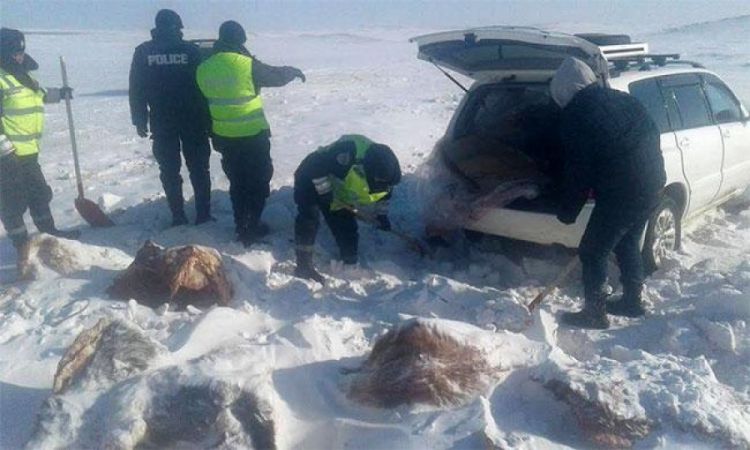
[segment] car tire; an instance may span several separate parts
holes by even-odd
[[[576,36],[584,39],[594,44],[599,46],[614,45],[622,45],[631,44],[631,40],[630,36],[621,34],[614,34],[592,33],[586,33],[582,34],[577,34]]]
[[[665,255],[669,252],[674,251],[679,249],[681,241],[681,228],[680,209],[677,204],[671,197],[665,196],[649,218],[646,228],[642,253],[644,264],[644,269],[649,273],[651,273],[659,268]]]

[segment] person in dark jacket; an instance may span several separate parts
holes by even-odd
[[[181,152],[185,159],[194,193],[196,214],[195,223],[200,224],[214,219],[210,213],[210,193],[211,187],[209,169],[210,147],[208,137],[210,122],[206,103],[199,90],[195,80],[196,70],[202,59],[198,47],[182,39],[182,21],[177,13],[168,9],[158,11],[155,20],[155,28],[151,30],[152,39],[135,48],[130,71],[129,97],[132,122],[139,136],[147,138],[150,126],[153,154],[159,165],[160,177],[171,213],[173,226],[183,225],[188,222],[185,214],[181,174]]]
[[[583,310],[576,313],[565,313],[561,320],[571,325],[589,328],[607,328],[609,323],[606,313],[634,317],[646,314],[642,304],[642,292],[644,277],[640,247],[640,240],[649,217],[659,202],[666,178],[660,144],[660,132],[646,110],[635,97],[623,92],[599,86],[592,70],[583,61],[568,57],[561,66],[550,83],[551,96],[562,109],[560,128],[561,140],[565,157],[562,201],[558,219],[565,224],[573,224],[591,192],[595,197],[595,206],[579,246],[579,255],[582,263],[585,303]],[[607,258],[614,250],[621,273],[623,296],[619,301],[606,304]]]
[[[322,283],[325,279],[315,269],[313,263],[313,248],[319,225],[319,214],[322,213],[337,243],[343,264],[356,264],[358,259],[358,228],[354,211],[372,204],[375,208],[374,215],[380,229],[389,230],[391,226],[387,213],[388,202],[393,188],[401,180],[401,170],[397,157],[388,146],[372,142],[362,135],[344,135],[335,142],[312,153],[305,158],[295,172],[294,197],[298,212],[295,222],[295,234],[297,265],[295,275],[301,278],[311,279]]]
[[[36,61],[25,52],[25,41],[23,33],[16,29],[1,28],[0,33],[0,219],[7,234],[17,250],[17,265],[19,279],[30,276],[28,263],[29,239],[23,216],[28,208],[36,228],[41,232],[64,238],[77,238],[80,232],[59,230],[56,226],[49,206],[52,199],[52,191],[45,179],[38,161],[44,118],[44,103],[57,103],[64,98],[72,98],[72,89],[67,87],[43,89],[30,73],[38,68]]]
[[[230,197],[232,202],[237,239],[247,248],[268,232],[268,227],[259,220],[270,192],[270,181],[274,172],[270,152],[270,127],[266,119],[260,94],[262,88],[284,86],[296,78],[305,81],[305,76],[299,69],[287,66],[277,67],[266,65],[250,54],[244,45],[247,39],[245,31],[241,25],[234,21],[226,21],[219,28],[219,38],[214,45],[214,54],[199,66],[197,74],[198,84],[209,105],[212,123],[212,140],[214,148],[222,154],[222,167],[230,182]]]

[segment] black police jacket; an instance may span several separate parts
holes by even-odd
[[[201,57],[198,47],[191,43],[182,40],[181,33],[165,32],[157,28],[152,30],[152,40],[139,45],[135,50],[130,70],[129,87],[129,95],[132,123],[136,126],[144,126],[149,122],[152,133],[168,132],[186,129],[201,129],[208,130],[210,126],[210,118],[206,101],[200,92],[196,80],[196,70],[201,61]]]
[[[623,92],[595,85],[591,85],[576,94],[562,112],[560,126],[561,143],[565,153],[562,204],[558,216],[564,222],[573,222],[578,215],[589,193],[593,192],[597,207],[610,209],[617,214],[639,213],[645,209],[654,207],[666,182],[663,158],[660,147],[660,132],[646,110],[635,97]]]

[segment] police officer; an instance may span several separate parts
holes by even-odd
[[[376,219],[380,229],[387,230],[391,228],[387,213],[387,208],[392,189],[401,180],[401,169],[397,158],[388,146],[376,143],[361,135],[344,135],[332,144],[321,148],[306,157],[295,172],[294,197],[298,212],[295,222],[295,235],[297,264],[295,276],[314,280],[322,283],[324,279],[315,269],[313,263],[313,248],[319,224],[319,211],[323,215],[337,243],[343,264],[356,264],[358,259],[358,227],[353,211],[362,207],[374,207]]]
[[[591,190],[597,199],[579,247],[579,255],[582,263],[585,304],[580,312],[563,314],[562,321],[570,325],[588,328],[609,328],[607,313],[631,317],[637,317],[646,314],[641,301],[644,277],[640,247],[640,240],[649,217],[659,201],[666,179],[660,144],[660,132],[646,110],[635,97],[623,92],[600,86],[593,71],[584,62],[572,57],[564,61],[549,84],[551,96],[561,108],[560,134],[565,156],[564,165],[562,202],[558,217],[561,222],[568,224],[574,223]],[[618,301],[607,304],[605,286],[607,279],[607,260],[611,252],[615,253],[620,270],[624,296]]]
[[[250,54],[244,46],[246,35],[241,25],[234,21],[227,21],[220,26],[219,37],[214,46],[214,54],[200,65],[197,72],[198,84],[208,102],[212,120],[212,141],[215,149],[222,154],[222,167],[230,182],[230,197],[232,202],[237,238],[244,246],[249,246],[269,230],[259,221],[270,191],[270,182],[273,172],[270,150],[270,129],[263,110],[263,104],[260,94],[261,88],[284,86],[296,78],[306,81],[303,73],[295,67],[275,67],[264,64]]]
[[[1,28],[0,34],[0,218],[8,236],[16,247],[19,277],[24,279],[29,275],[28,268],[29,239],[23,216],[28,208],[38,231],[65,238],[75,238],[79,235],[78,231],[63,231],[56,228],[49,206],[52,198],[52,190],[47,184],[38,161],[44,118],[43,103],[57,103],[63,98],[72,98],[72,90],[68,88],[54,88],[42,89],[30,73],[38,68],[36,61],[25,52],[25,41],[23,33],[15,29]]]
[[[182,21],[177,13],[167,8],[158,12],[155,18],[156,28],[151,30],[152,39],[138,46],[135,50],[131,66],[129,94],[132,122],[139,136],[147,138],[150,124],[153,142],[152,151],[159,165],[160,177],[171,213],[173,226],[183,225],[188,222],[185,212],[180,171],[181,165],[180,151],[185,159],[194,193],[197,224],[212,220],[210,213],[210,192],[211,188],[209,169],[210,148],[208,137],[210,122],[206,104],[195,82],[196,69],[201,60],[198,47],[182,39]]]

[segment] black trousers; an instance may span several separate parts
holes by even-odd
[[[40,232],[50,232],[54,230],[55,226],[49,205],[52,199],[52,191],[45,179],[38,161],[38,155],[32,155],[20,157],[9,155],[0,159],[0,219],[9,237],[17,247],[28,239],[28,235],[23,216],[28,208],[35,225]]]
[[[187,130],[181,131],[176,130],[172,131],[158,131],[153,134],[153,154],[159,165],[160,177],[167,199],[168,204],[173,215],[184,215],[184,201],[182,187],[182,178],[180,174],[181,164],[181,152],[184,157],[189,173],[190,180],[194,191],[196,214],[197,218],[207,218],[210,214],[210,196],[211,186],[209,169],[210,147],[207,134],[201,130]]]
[[[341,259],[346,263],[356,263],[358,252],[358,225],[355,217],[350,211],[346,210],[331,211],[329,205],[320,203],[320,198],[315,189],[311,180],[306,177],[295,177],[294,194],[294,199],[298,209],[298,213],[295,220],[295,242],[298,247],[310,247],[314,245],[319,226],[319,214],[322,213],[338,245]]]
[[[222,154],[222,167],[230,182],[230,196],[233,208],[236,231],[241,236],[247,233],[252,233],[258,224],[267,199],[270,194],[270,183],[273,173],[273,167],[270,152],[270,137],[268,132],[263,132],[255,136],[238,138],[213,137],[214,148]]]
[[[625,289],[637,289],[641,287],[644,281],[644,274],[642,258],[640,247],[640,240],[649,217],[653,209],[649,207],[638,208],[634,211],[623,213],[621,208],[612,207],[608,208],[595,206],[579,246],[579,254],[582,265],[584,287],[587,300],[599,297],[607,280],[607,264],[609,254],[614,251],[621,274],[621,283]]]

